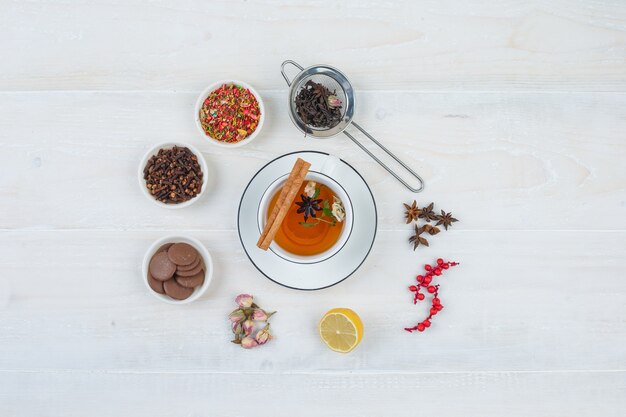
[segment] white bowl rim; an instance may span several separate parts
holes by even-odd
[[[153,296],[166,303],[178,305],[191,303],[201,297],[207,290],[211,283],[213,276],[213,262],[209,251],[199,240],[191,236],[185,235],[168,235],[153,242],[146,252],[144,258],[142,265],[142,279],[148,290]],[[183,300],[176,300],[166,295],[160,294],[154,291],[150,286],[147,279],[149,264],[152,258],[158,249],[165,244],[170,243],[178,243],[181,242],[191,244],[198,252],[203,259],[205,266],[205,280],[201,287],[195,289],[191,296]]]
[[[243,146],[253,141],[259,134],[264,124],[265,116],[265,107],[261,96],[251,85],[245,82],[233,79],[224,79],[211,84],[203,90],[196,101],[194,108],[194,118],[197,129],[203,138],[213,145],[224,148],[233,148]],[[201,108],[204,101],[212,91],[224,84],[235,84],[248,89],[254,95],[257,100],[261,114],[259,122],[254,132],[243,140],[235,143],[227,143],[219,141],[206,134],[199,120],[199,111]]]
[[[208,166],[204,157],[198,149],[192,145],[180,142],[164,142],[154,146],[147,151],[142,158],[139,165],[138,174],[139,185],[143,193],[147,198],[158,206],[170,209],[178,209],[187,207],[194,203],[201,198],[205,191],[208,183],[207,178]],[[157,200],[156,198],[149,193],[143,175],[143,171],[149,159],[158,152],[161,148],[170,148],[174,146],[186,147],[192,151],[197,157],[203,173],[203,184],[199,194],[193,198],[184,202],[175,204],[167,204]]]

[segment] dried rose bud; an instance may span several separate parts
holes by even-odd
[[[276,312],[268,313],[261,309],[254,309],[251,318],[254,320],[262,321],[266,321]]]
[[[309,181],[305,187],[304,192],[307,196],[313,198],[314,194],[315,196],[317,185],[317,183],[313,181]]]
[[[238,309],[234,311],[229,315],[230,322],[237,323],[245,319],[245,314],[242,309]]]
[[[342,104],[341,100],[336,96],[335,95],[331,95],[327,97],[328,105],[331,107],[340,107]]]
[[[253,296],[248,294],[241,294],[236,297],[235,302],[242,308],[250,308],[253,302]]]
[[[256,334],[255,339],[257,341],[258,345],[262,345],[269,341],[272,337],[272,336],[269,329],[269,323],[266,327],[261,330]]]
[[[245,334],[245,335],[249,335],[254,331],[255,327],[254,321],[250,319],[247,319],[247,320],[243,322],[242,328]]]
[[[255,347],[258,346],[258,343],[254,338],[250,336],[245,336],[241,341],[241,346],[246,349],[250,349]]]
[[[236,321],[238,322],[232,322],[232,330],[234,334],[239,334],[242,332],[242,328],[241,321]]]
[[[335,218],[338,222],[342,222],[345,218],[346,215],[344,206],[340,199],[336,196],[334,196],[334,201],[331,208],[332,213]]]

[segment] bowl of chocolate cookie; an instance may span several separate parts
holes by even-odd
[[[150,293],[160,300],[170,304],[185,304],[195,301],[205,293],[209,286],[212,278],[213,266],[210,254],[204,245],[197,239],[187,236],[168,236],[154,242],[148,250],[144,258],[142,269],[143,280]]]

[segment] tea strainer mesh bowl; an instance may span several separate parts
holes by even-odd
[[[289,100],[290,106],[290,115],[293,122],[304,133],[319,138],[325,138],[330,137],[342,132],[350,123],[354,112],[354,97],[353,90],[351,85],[343,73],[333,67],[321,65],[305,69],[294,63],[292,63],[302,70],[291,83],[284,74],[286,80],[291,87]],[[342,103],[341,112],[341,119],[338,124],[330,128],[319,128],[304,123],[297,113],[295,101],[296,97],[309,81],[311,81],[322,85],[335,94]]]
[[[318,138],[328,138],[343,133],[384,168],[401,183],[410,190],[414,192],[423,191],[424,183],[421,177],[365,130],[352,120],[355,112],[355,95],[352,86],[345,75],[336,68],[325,65],[312,66],[305,69],[294,61],[286,60],[281,64],[281,72],[290,89],[289,94],[289,100],[290,118],[299,130],[305,134]],[[308,81],[312,81],[321,84],[335,94],[342,103],[342,117],[338,124],[330,128],[317,128],[304,123],[299,116],[296,110],[295,98]],[[419,181],[419,185],[416,189],[410,185],[355,138],[345,129],[351,124],[355,127],[398,163],[415,178]],[[285,65],[292,65],[297,67],[300,71],[293,80],[289,79],[285,72]]]

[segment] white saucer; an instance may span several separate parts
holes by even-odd
[[[377,228],[377,213],[374,198],[366,182],[356,170],[343,160],[334,168],[333,179],[343,187],[349,196],[353,207],[353,227],[350,237],[340,251],[324,261],[308,264],[292,262],[279,256],[271,250],[264,251],[255,246],[259,237],[258,213],[260,201],[267,188],[278,178],[290,172],[295,162],[299,157],[311,163],[310,171],[320,171],[328,159],[329,154],[315,151],[301,151],[280,156],[267,164],[256,173],[244,191],[239,207],[238,216],[238,228],[240,240],[247,255],[258,270],[272,281],[289,288],[304,290],[317,290],[332,286],[344,280],[356,271],[368,256],[374,242]]]

